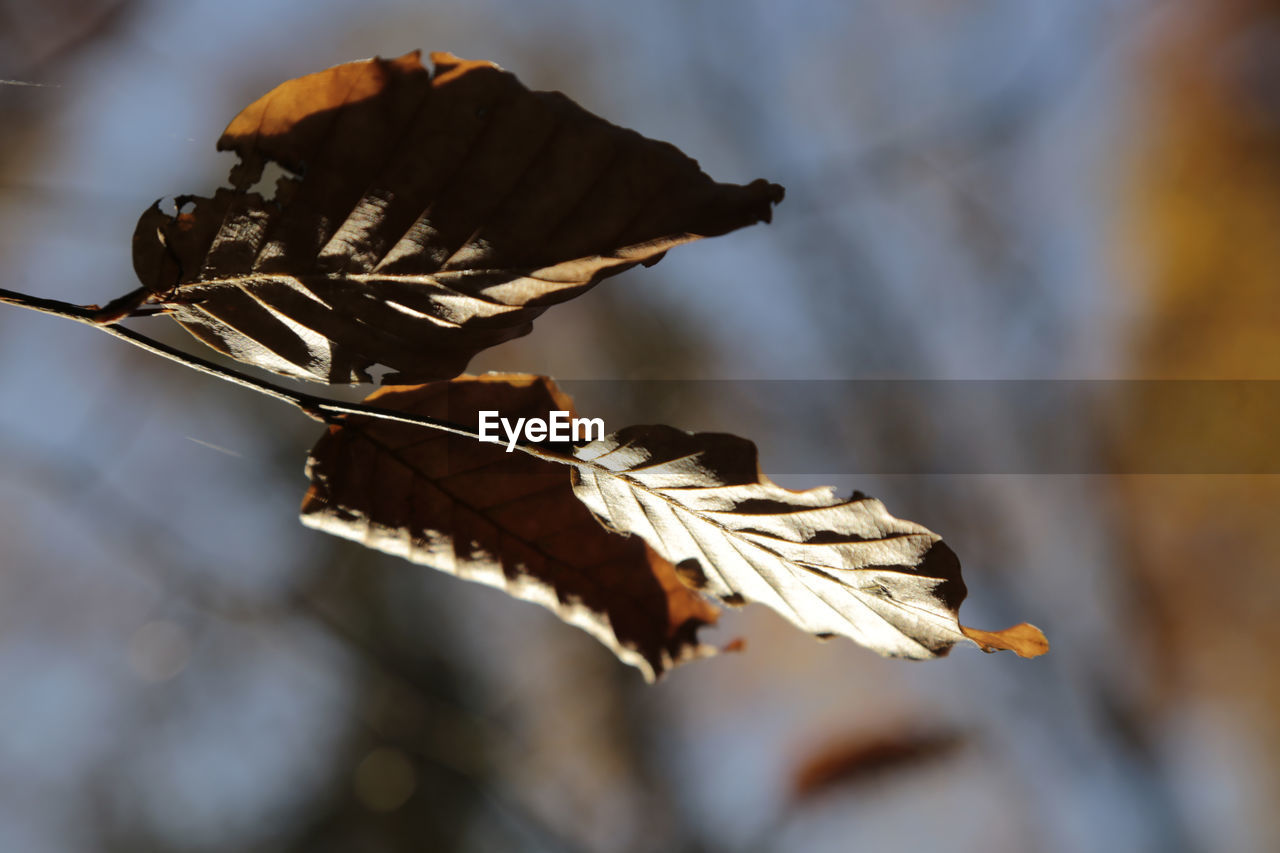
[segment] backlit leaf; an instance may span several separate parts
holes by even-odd
[[[160,306],[198,338],[237,359],[289,376],[330,383],[370,381],[369,367],[383,364],[395,373],[386,381],[417,382],[456,376],[477,352],[530,331],[532,321],[549,306],[580,294],[605,278],[640,263],[653,264],[672,246],[768,220],[784,190],[761,179],[744,186],[715,183],[678,149],[614,125],[584,110],[559,92],[532,92],[496,65],[435,53],[430,73],[414,52],[396,59],[356,61],[283,83],[239,113],[217,144],[241,157],[225,187],[211,197],[179,196],[179,211],[154,206],[141,216],[134,237],[134,265],[145,292],[110,304],[103,319],[117,319],[143,303]],[[269,198],[251,190],[269,161],[289,171]]]
[[[937,534],[918,524],[894,517],[875,499],[859,494],[843,501],[828,487],[797,492],[781,488],[759,474],[752,442],[727,434],[691,434],[666,426],[635,426],[577,448],[566,444],[538,457],[467,437],[446,435],[427,427],[352,416],[331,430],[314,449],[308,471],[313,484],[302,509],[305,523],[426,565],[505,588],[514,595],[541,603],[601,638],[624,658],[654,674],[703,651],[692,635],[716,613],[693,589],[732,604],[760,601],[800,627],[821,636],[844,635],[884,655],[922,659],[943,655],[958,641],[1033,657],[1048,651],[1042,632],[1026,623],[998,632],[961,627],[957,611],[966,593],[958,560]],[[572,402],[544,377],[490,375],[377,392],[365,402],[393,412],[422,415],[475,429],[481,410],[497,410],[510,421],[572,409]]]
[[[886,656],[922,659],[945,654],[956,642],[971,641],[985,650],[1008,649],[1028,658],[1048,651],[1042,632],[1026,623],[998,632],[970,631],[959,624],[957,611],[966,594],[957,558],[937,534],[916,523],[893,517],[880,501],[860,494],[842,500],[828,487],[795,492],[778,486],[759,473],[754,444],[729,434],[691,434],[666,426],[635,426],[578,449],[574,491],[606,524],[621,532],[638,535],[711,594],[724,600],[763,602],[800,627],[819,635],[844,635]]]
[[[331,427],[313,450],[307,470],[312,483],[301,510],[305,524],[464,578],[499,587],[515,597],[545,605],[566,621],[588,631],[651,679],[678,663],[710,653],[696,638],[697,629],[716,620],[716,608],[677,580],[675,569],[638,539],[620,537],[603,528],[573,495],[567,467],[495,445],[405,424],[351,416],[343,425]],[[545,417],[551,409],[571,410],[572,402],[543,377],[486,375],[411,387],[388,387],[375,392],[366,402],[383,408],[475,426],[479,409],[501,408],[506,417]]]

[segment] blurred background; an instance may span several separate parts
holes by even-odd
[[[758,441],[763,467],[784,485],[858,487],[945,536],[961,557],[971,594],[962,621],[987,629],[1030,620],[1051,637],[1052,653],[1033,662],[963,649],[927,665],[883,660],[845,641],[820,643],[758,606],[726,613],[712,641],[746,640],[746,650],[681,667],[654,687],[584,634],[537,607],[301,527],[302,464],[319,428],[287,407],[162,361],[71,322],[0,308],[0,851],[894,851],[1260,851],[1280,849],[1280,619],[1280,480],[1267,395],[1280,377],[1280,5],[1272,0],[937,0],[554,2],[3,0],[0,4],[0,287],[81,303],[101,303],[134,288],[129,242],[137,216],[159,196],[213,192],[233,160],[213,143],[237,110],[282,80],[352,59],[425,47],[499,62],[532,88],[561,90],[607,119],[677,145],[722,182],[767,178],[788,188],[772,224],[674,250],[657,268],[634,270],[543,316],[533,335],[483,354],[471,367],[551,373],[612,428],[643,420],[734,431]],[[959,427],[930,407],[937,390],[984,394]],[[165,319],[133,325],[195,351],[197,344]],[[891,389],[896,405],[858,405],[866,388]],[[1244,393],[1221,403],[1222,380]]]

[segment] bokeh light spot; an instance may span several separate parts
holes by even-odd
[[[370,810],[380,812],[391,812],[401,807],[412,795],[417,785],[416,772],[411,762],[401,751],[389,748],[377,748],[368,753],[356,768],[354,782],[356,797]]]

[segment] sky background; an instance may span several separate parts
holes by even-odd
[[[1279,845],[1275,732],[1259,722],[1280,703],[1256,669],[1269,640],[1221,620],[1205,648],[1248,651],[1220,671],[1168,638],[1196,635],[1166,601],[1217,600],[1223,571],[1269,579],[1275,551],[1178,573],[1143,549],[1146,534],[1176,554],[1181,531],[1155,525],[1159,496],[1189,482],[1152,475],[1129,491],[1110,466],[1137,472],[1083,414],[1036,406],[1014,389],[937,447],[926,405],[883,414],[850,403],[851,381],[1114,380],[1169,374],[1138,345],[1160,320],[1157,265],[1133,260],[1161,241],[1142,242],[1148,161],[1200,155],[1155,150],[1181,66],[1245,68],[1266,49],[1241,36],[1172,54],[1194,6],[1103,0],[759,2],[138,2],[0,3],[0,287],[88,305],[134,289],[129,241],[138,215],[158,197],[214,191],[234,159],[213,144],[234,113],[280,81],[348,60],[421,48],[499,62],[533,89],[558,89],[608,120],[677,145],[720,182],[765,178],[788,188],[773,223],[675,249],[655,268],[633,270],[542,316],[532,335],[481,354],[470,368],[551,374],[612,429],[642,418],[748,435],[783,485],[859,488],[944,535],[966,565],[966,624],[995,628],[1026,620],[1046,630],[1054,651],[1035,662],[963,649],[927,665],[883,660],[844,641],[819,643],[757,606],[725,614],[714,642],[746,638],[746,651],[685,666],[652,688],[588,637],[535,606],[305,529],[295,519],[317,426],[287,407],[159,360],[77,325],[5,308],[0,330],[0,849],[20,851],[654,850],[1250,851]],[[796,781],[811,762],[876,743],[919,744],[936,735],[953,746],[875,774],[854,763],[838,781],[809,790]],[[164,319],[134,327],[196,352],[197,343]],[[1274,583],[1220,595],[1255,601],[1259,620],[1278,599]],[[1209,378],[1276,378],[1271,363]],[[901,459],[926,460],[925,473],[894,474]],[[1230,268],[1210,284],[1230,295]],[[1211,514],[1188,501],[1181,519]],[[1271,496],[1275,477],[1249,481]]]

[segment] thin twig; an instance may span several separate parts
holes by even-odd
[[[82,323],[130,343],[146,351],[200,372],[291,404],[313,419],[329,424],[341,423],[346,416],[359,416],[423,427],[492,443],[492,439],[483,439],[477,429],[448,421],[419,415],[412,415],[358,403],[345,403],[282,387],[187,353],[112,322],[102,321],[104,309],[33,296],[0,288],[0,302]],[[570,465],[580,464],[574,457],[519,440],[514,446],[539,459]]]

